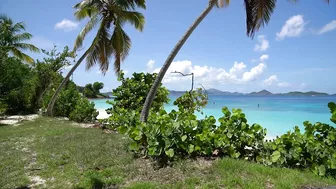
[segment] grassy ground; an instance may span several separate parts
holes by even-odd
[[[265,167],[260,165],[243,161],[228,159],[209,161],[201,159],[197,160],[185,160],[175,163],[170,167],[155,169],[152,162],[148,159],[136,158],[127,150],[128,140],[119,134],[108,134],[99,129],[81,128],[68,121],[61,121],[53,119],[42,118],[31,122],[26,122],[19,126],[0,126],[0,188],[18,188],[28,186],[35,188],[129,188],[137,189],[144,188],[253,188],[300,188],[307,185],[319,186],[336,185],[336,180],[329,178],[320,178],[307,171],[303,171]]]

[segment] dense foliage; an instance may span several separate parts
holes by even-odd
[[[201,156],[206,157],[219,156],[221,157],[226,156],[258,162],[268,166],[291,167],[291,168],[310,169],[315,173],[321,175],[331,175],[336,176],[336,129],[331,125],[320,123],[312,124],[308,122],[304,122],[305,129],[303,134],[297,126],[294,131],[290,132],[270,141],[265,140],[266,130],[257,124],[249,124],[242,110],[238,109],[233,109],[231,113],[225,106],[222,110],[223,116],[217,120],[212,116],[207,116],[203,119],[198,119],[194,112],[201,112],[203,107],[207,104],[207,94],[201,89],[194,90],[186,93],[173,102],[177,106],[177,110],[173,110],[169,113],[164,110],[162,100],[167,93],[162,93],[155,107],[156,110],[151,113],[147,123],[140,122],[139,117],[139,113],[144,97],[130,94],[142,94],[146,93],[148,89],[144,87],[137,87],[138,85],[147,86],[143,83],[137,83],[144,79],[146,74],[133,74],[133,78],[124,79],[122,74],[119,80],[123,82],[117,89],[113,91],[116,98],[113,103],[114,108],[110,109],[112,115],[107,121],[112,129],[116,129],[121,133],[126,135],[133,141],[130,145],[130,149],[139,155],[152,157],[162,163],[166,163],[175,159]],[[328,103],[332,114],[331,120],[335,122],[335,115],[336,107],[335,103]]]
[[[81,98],[76,101],[75,109],[70,113],[69,117],[71,121],[72,120],[78,122],[90,122],[95,121],[97,116],[98,116],[98,113],[95,108],[93,102],[89,102],[86,98]]]
[[[330,120],[334,123],[336,124],[336,104],[334,102],[330,102],[328,105],[329,108],[332,115]]]
[[[24,64],[19,60],[13,57],[9,57],[4,54],[2,54],[0,58],[0,105],[3,113],[8,114],[20,114],[31,113],[35,111],[34,107],[35,101],[35,90],[36,82],[32,68],[26,64]]]
[[[125,78],[123,71],[119,75],[118,80],[122,84],[111,92],[114,97],[114,101],[108,102],[114,106],[106,111],[114,116],[114,114],[119,114],[125,111],[133,110],[137,113],[141,113],[140,112],[145,101],[146,96],[149,91],[150,87],[155,80],[156,74],[133,73],[132,78]],[[158,91],[157,95],[153,103],[152,107],[152,111],[157,112],[164,108],[163,107],[164,103],[169,103],[169,98],[168,96],[169,92],[166,88],[161,86]]]
[[[104,95],[100,93],[100,91],[103,87],[104,89],[104,84],[101,82],[96,82],[92,84],[91,83],[86,85],[85,86],[83,90],[83,95],[88,98],[97,98],[98,96],[101,97],[105,97]]]
[[[56,47],[53,50],[49,51],[42,50],[46,57],[42,60],[38,60],[32,65],[26,64],[14,57],[9,57],[6,52],[0,50],[0,114],[8,114],[6,115],[36,113],[40,109],[44,109],[47,105],[53,93],[55,88],[63,79],[61,72],[64,68],[66,66],[70,65],[70,61],[73,55],[66,46],[62,52],[57,52]],[[81,122],[84,121],[91,121],[95,119],[97,115],[94,105],[85,98],[80,95],[76,85],[72,82],[68,82],[66,89],[61,92],[61,97],[56,101],[55,110],[55,116],[59,116],[70,117],[72,120]]]

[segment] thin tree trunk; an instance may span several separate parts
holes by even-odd
[[[49,116],[53,116],[53,108],[59,94],[61,90],[67,82],[68,81],[70,77],[77,68],[86,57],[89,51],[89,48],[81,57],[77,62],[71,69],[61,83],[56,90],[50,101],[48,105],[47,111],[47,115]]]
[[[168,57],[160,71],[153,84],[146,98],[141,114],[140,119],[142,122],[146,122],[148,117],[150,108],[153,101],[155,97],[157,91],[161,83],[164,76],[171,64],[177,54],[186,41],[192,33],[196,28],[208,14],[211,11],[215,4],[217,0],[209,0],[209,5],[196,20],[190,27],[184,35],[176,45]]]

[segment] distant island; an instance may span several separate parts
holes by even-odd
[[[267,90],[262,90],[258,92],[244,93],[234,92],[222,91],[217,89],[211,88],[209,89],[206,90],[206,91],[208,95],[227,96],[336,96],[336,94],[330,94],[319,92],[311,91],[307,92],[291,91],[293,92],[283,93],[273,93]],[[169,90],[170,94],[171,95],[175,96],[179,96],[185,93],[186,91]],[[112,92],[106,92],[101,94],[106,96],[113,97]]]
[[[336,94],[330,95],[326,93],[312,91],[306,92],[302,92],[296,91],[285,93],[273,93],[267,90],[262,90],[258,92],[245,93],[231,92],[223,91],[216,89],[212,88],[206,90],[208,94],[209,95],[213,95],[232,96],[336,96]],[[185,91],[181,91],[169,90],[171,95],[180,95],[185,93]]]

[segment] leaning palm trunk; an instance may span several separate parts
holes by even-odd
[[[160,71],[153,84],[146,98],[141,114],[140,119],[142,122],[146,122],[148,117],[151,105],[155,97],[157,91],[162,81],[162,80],[175,57],[181,48],[192,33],[196,28],[208,14],[216,4],[217,0],[209,0],[209,5],[196,20],[187,31],[181,39],[176,45],[168,57]]]
[[[70,77],[81,63],[86,57],[89,52],[89,48],[81,57],[77,62],[71,69],[61,83],[56,90],[49,103],[47,109],[47,115],[49,116],[53,116],[53,108],[58,96],[61,91],[61,90],[67,82],[68,81]]]

